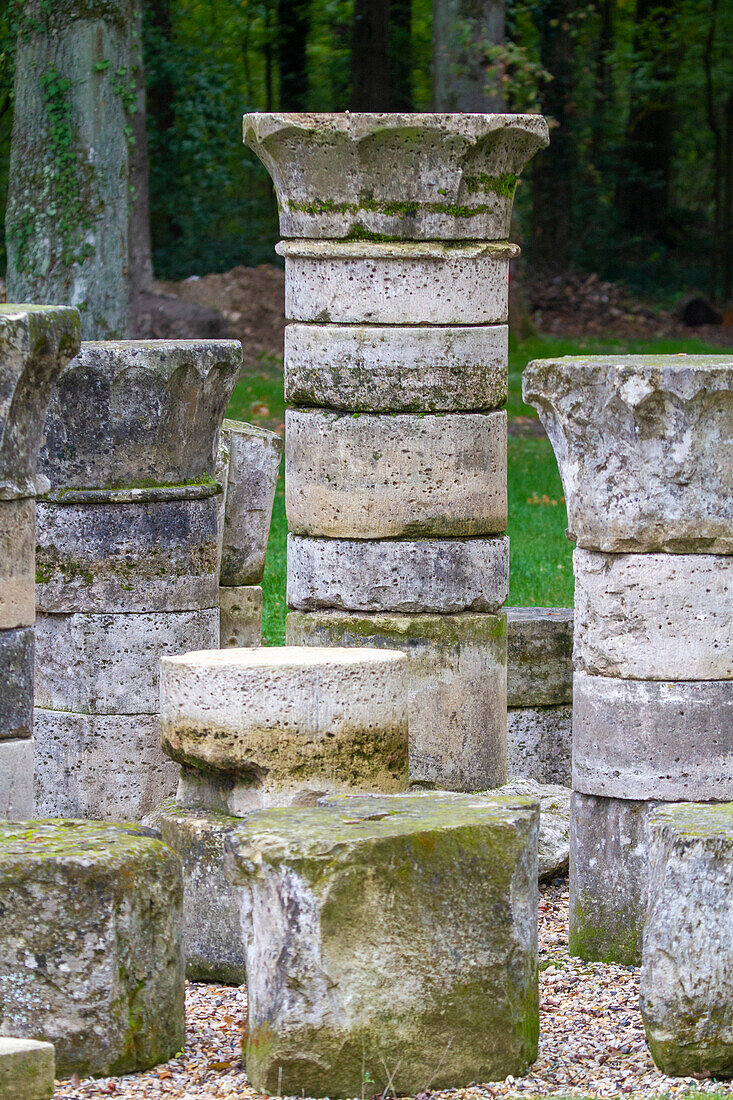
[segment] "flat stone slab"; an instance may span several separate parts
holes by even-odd
[[[0,930],[0,1032],[54,1043],[58,1076],[111,1076],[143,1070],[165,1061],[183,1048],[185,1037],[183,954],[181,948],[181,913],[182,891],[180,861],[168,848],[140,828],[79,821],[28,821],[0,824],[0,899],[4,916]]]
[[[160,745],[160,719],[154,712],[126,715],[73,713],[36,707],[34,713],[36,812],[49,817],[83,817],[111,821],[139,820],[176,791],[179,768],[163,754]]]
[[[0,630],[0,683],[3,687],[0,697],[0,741],[30,738],[32,733],[34,669],[34,631],[32,627],[24,627],[13,630]]]
[[[214,495],[203,498],[131,503],[58,503],[39,500],[36,533],[36,598],[38,610],[51,613],[132,611],[139,612],[192,610],[218,605],[217,547],[217,501]]]
[[[508,329],[507,325],[458,327],[331,325],[293,323],[285,328],[285,399],[288,404],[367,412],[443,411],[448,412],[491,410],[504,404],[507,398]]]
[[[408,414],[384,415],[350,415],[314,410],[289,410],[286,415],[285,502],[289,529],[295,534],[339,538],[376,538],[478,536],[504,532],[507,522],[506,412],[434,415]]]
[[[408,781],[407,661],[401,653],[370,650],[271,647],[267,648],[205,651],[161,659],[161,734],[164,751],[177,762],[235,779],[256,807],[264,790],[325,792],[342,789],[404,790]]]
[[[574,553],[576,634],[574,655],[577,668],[593,674],[642,680],[717,680],[733,678],[733,555],[685,554],[635,554],[611,555],[577,549]]]
[[[411,615],[326,611],[289,613],[286,622],[286,639],[289,645],[371,647],[399,650],[407,655],[410,744],[410,781],[460,791],[486,790],[506,782],[506,621],[503,614]]]
[[[494,612],[500,609],[507,598],[509,586],[509,539],[505,537],[460,539],[387,539],[373,540],[300,537],[290,534],[287,546],[287,605],[296,610],[311,610],[328,607],[343,610],[444,613],[468,611]]]
[[[288,321],[341,324],[416,325],[490,325],[507,323],[509,261],[520,253],[517,246],[505,243],[442,244],[288,240],[276,245],[276,252],[285,258],[285,310]]]
[[[241,371],[242,351],[239,341],[150,340],[84,342],[75,358],[63,369],[50,402],[44,430],[45,441],[39,456],[39,471],[51,482],[51,488],[107,489],[155,485],[176,485],[198,480],[213,480],[217,436],[227,404]]]
[[[613,552],[733,553],[733,356],[729,355],[579,356],[530,362],[523,375],[523,399],[536,407],[557,456],[567,504],[570,536],[584,549]]]
[[[559,784],[569,788],[571,783],[571,760],[573,708],[571,704],[555,706],[525,707],[510,707],[507,712],[507,780],[528,779],[543,784]]]
[[[244,141],[262,161],[275,180],[282,237],[338,238],[374,234],[405,239],[435,238],[480,240],[507,239],[516,179],[531,155],[549,143],[547,124],[539,115],[359,113],[345,114],[248,114],[244,116]]]
[[[261,645],[262,628],[263,594],[261,586],[249,586],[219,587],[220,617],[220,648],[255,647]]]
[[[35,618],[35,525],[36,505],[32,498],[18,499],[0,499],[0,630],[32,626]]]
[[[52,1097],[55,1088],[54,1075],[55,1068],[54,1049],[52,1044],[25,1039],[0,1037],[0,1100],[48,1100]]]
[[[33,741],[28,738],[17,740],[8,740],[0,741],[0,819],[23,820],[32,817],[34,813],[33,779],[34,773],[34,754]]]
[[[642,934],[646,917],[649,885],[649,816],[658,804],[654,801],[596,797],[573,792],[571,806],[570,857],[569,953],[589,961],[613,962],[624,965],[640,966],[642,959]]]
[[[733,680],[679,682],[627,680],[574,673],[573,734],[573,788],[584,793],[627,799],[655,798],[667,801],[690,800],[725,800],[733,798]]]
[[[222,444],[228,453],[226,494],[222,538],[222,551],[219,583],[226,586],[243,586],[260,584],[263,576],[275,492],[284,446],[283,440],[276,433],[242,422],[227,419],[223,421]]]
[[[525,778],[516,778],[493,792],[504,797],[510,796],[531,798],[540,803],[540,822],[538,842],[538,877],[540,881],[554,877],[566,875],[568,871],[571,794],[569,787],[558,784],[544,783]]]
[[[268,810],[253,814],[229,836],[234,881],[246,891],[242,910],[249,1005],[246,1063],[249,1082],[259,1091],[338,1097],[358,1096],[367,1070],[372,1088],[383,1091],[391,1074],[396,1095],[415,1095],[429,1083],[435,1090],[522,1075],[536,1057],[538,1028],[537,973],[537,803],[528,798],[427,792],[386,797],[341,797],[317,808]]]
[[[691,804],[658,807],[651,815],[648,828],[651,842],[648,914],[643,936],[643,958],[640,988],[640,1005],[651,1054],[657,1066],[666,1074],[680,1076],[730,1077],[733,1073],[733,918],[730,901],[733,890],[733,804]]]
[[[572,703],[573,610],[564,608],[506,607],[508,634],[507,698],[509,707],[542,707]]]
[[[215,607],[200,610],[105,614],[87,613],[52,616],[39,611],[35,626],[36,638],[35,702],[41,708],[92,714],[131,715],[157,712],[159,697],[159,662],[161,656],[186,652],[192,648],[211,648],[219,642],[219,613]]]

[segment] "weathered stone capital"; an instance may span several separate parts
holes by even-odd
[[[733,553],[733,356],[666,355],[573,357],[534,361],[524,370],[523,398],[537,408],[554,448],[564,486],[571,535],[582,548],[616,552],[649,552],[653,551]]]
[[[80,349],[80,317],[77,309],[58,306],[42,306],[27,304],[0,305],[0,499],[35,496],[35,473],[44,419],[54,383],[60,372]]]
[[[549,142],[547,124],[539,115],[468,114],[346,114],[252,114],[244,116],[244,141],[265,164],[274,182],[280,211],[280,231],[286,237],[332,237],[385,236],[398,239],[491,240],[507,238],[517,177],[529,159]]]

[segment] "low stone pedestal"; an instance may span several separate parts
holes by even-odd
[[[24,1039],[0,1037],[0,1100],[51,1100],[55,1086],[54,1078],[55,1072],[54,1051],[53,1044]]]
[[[50,1041],[55,1046],[58,1076],[116,1075],[142,1070],[167,1060],[185,1045],[183,954],[181,948],[181,871],[178,857],[141,827],[70,821],[31,821],[0,825],[0,907],[4,916],[0,925],[0,1033]]]
[[[418,795],[340,797],[319,808],[267,810],[252,815],[230,836],[234,881],[243,887],[242,927],[245,938],[249,1015],[246,1066],[254,1088],[274,1094],[344,1097],[359,1096],[368,1072],[371,1090],[407,1095],[522,1075],[536,1057],[538,1029],[537,947],[537,805],[528,799],[427,792]]]

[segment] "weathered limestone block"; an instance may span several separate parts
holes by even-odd
[[[376,540],[307,538],[290,534],[287,547],[287,602],[289,607],[300,610],[311,610],[330,607],[345,610],[452,613],[466,611],[495,612],[505,603],[509,586],[509,540],[505,537],[462,539]]]
[[[31,818],[34,813],[33,779],[34,767],[34,748],[32,739],[25,738],[18,740],[0,741],[0,819],[22,820]]]
[[[277,193],[282,236],[336,238],[375,234],[404,239],[504,240],[508,235],[516,178],[532,155],[549,143],[547,123],[538,115],[466,114],[250,114],[244,116],[244,140],[271,172]]]
[[[503,797],[516,796],[531,798],[540,803],[540,821],[538,839],[538,879],[542,881],[555,876],[567,874],[569,857],[569,840],[571,801],[571,792],[569,788],[558,784],[539,782],[529,778],[516,778],[499,788],[494,793]]]
[[[507,714],[507,780],[528,779],[543,784],[559,784],[569,788],[571,783],[572,705],[509,708]]]
[[[45,442],[39,456],[39,469],[49,480],[52,488],[108,489],[188,484],[193,481],[214,482],[217,437],[226,406],[241,371],[242,351],[239,341],[157,341],[90,342],[82,344],[80,352],[63,370],[49,405],[45,428]]]
[[[52,1097],[55,1087],[54,1081],[55,1063],[53,1044],[24,1039],[0,1037],[0,1100],[48,1100]]]
[[[32,626],[13,630],[0,630],[0,708],[0,741],[30,738],[32,733],[33,703],[34,633]]]
[[[263,576],[270,525],[277,480],[284,446],[282,439],[275,433],[240,421],[224,420],[221,436],[229,453],[220,580],[221,586],[244,586],[260,584]]]
[[[183,957],[181,947],[181,867],[177,856],[139,827],[76,821],[29,821],[0,824],[0,901],[4,918],[0,927],[0,1033],[53,1042],[58,1076],[116,1075],[142,1070],[167,1060],[183,1047],[185,1037]]]
[[[40,612],[36,621],[36,651],[35,702],[38,707],[54,710],[113,715],[153,713],[158,709],[159,685],[159,660],[162,655],[184,653],[192,648],[212,648],[219,642],[219,613],[215,607],[198,610],[174,612],[48,615]]]
[[[184,499],[185,489],[174,499],[120,503],[113,501],[76,503],[38,501],[36,565],[36,599],[38,610],[53,613],[76,612],[130,612],[177,611],[216,606],[218,600],[216,502],[215,495]]]
[[[666,356],[583,356],[532,361],[523,375],[523,398],[537,408],[555,450],[567,503],[570,536],[584,549],[617,552],[733,553],[733,356],[670,355]]]
[[[408,776],[407,663],[402,654],[341,649],[315,650],[288,647],[206,651],[161,659],[161,732],[163,749],[173,760],[236,783],[231,799],[241,796],[242,804],[254,808],[267,798],[289,800],[295,794],[361,789],[397,791],[407,788]],[[229,812],[239,812],[230,801]]]
[[[42,306],[26,304],[0,304],[0,500],[34,496],[38,451],[42,441],[44,417],[56,379],[68,361],[78,352],[80,344],[80,317],[77,310],[60,306]],[[6,556],[0,551],[0,561]]]
[[[410,777],[413,782],[455,790],[474,791],[496,787],[506,782],[506,620],[504,614],[412,615],[352,613],[338,611],[290,612],[285,626],[288,645],[377,647],[403,651],[408,657],[410,756]]]
[[[676,682],[627,680],[574,673],[573,732],[573,788],[584,793],[614,798],[676,800],[733,800],[733,680]]]
[[[572,686],[573,610],[564,608],[506,607],[508,635],[507,701],[510,707],[538,707],[555,706],[572,702]]]
[[[229,837],[234,882],[245,889],[242,916],[249,1002],[246,1066],[249,1080],[256,1090],[344,1098],[359,1095],[366,1071],[377,1092],[389,1086],[400,1096],[415,1093],[523,1074],[536,1056],[538,1029],[537,958],[537,803],[529,799],[428,792],[388,797],[344,797],[319,808],[266,810],[251,815]]]
[[[276,252],[285,258],[285,311],[287,320],[322,323],[398,325],[490,325],[506,323],[508,313],[509,261],[519,255],[519,247],[508,243],[475,242],[467,244],[396,242],[392,243],[290,240],[278,243]]]
[[[139,820],[167,798],[175,794],[179,768],[162,753],[160,746],[160,721],[157,714],[145,713],[134,715],[96,715],[50,710],[36,707],[34,714],[36,812],[43,816],[95,818],[110,821]]]
[[[507,520],[506,412],[422,416],[418,414],[376,415],[346,415],[317,410],[290,410],[286,415],[286,468],[285,497],[288,525],[292,533],[341,538],[381,538],[419,536],[477,536],[505,531]]]
[[[658,807],[650,817],[649,831],[651,843],[648,917],[644,928],[640,1004],[651,1054],[660,1070],[669,1075],[733,1077],[733,911],[730,904],[733,891],[733,805],[692,804]]]
[[[683,554],[639,554],[609,555],[577,549],[574,553],[575,593],[575,667],[599,675],[641,680],[717,680],[733,678],[733,555]]]
[[[649,879],[649,815],[657,805],[656,801],[598,797],[573,792],[571,805],[569,946],[570,954],[591,961],[615,962],[624,965],[640,966],[642,953],[642,933],[646,917]]]
[[[507,396],[508,329],[506,325],[458,327],[395,326],[391,327],[290,324],[285,329],[285,399],[288,404],[333,408],[364,412],[455,412],[493,409],[505,404]]]
[[[256,647],[261,644],[262,628],[263,594],[261,586],[249,586],[220,587],[220,625],[219,644],[220,648]],[[188,648],[213,648],[209,646],[191,646]]]
[[[31,497],[20,499],[0,499],[0,630],[12,629],[33,625],[35,614],[35,500]]]

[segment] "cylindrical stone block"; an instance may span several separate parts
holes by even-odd
[[[263,576],[274,498],[283,449],[283,440],[275,433],[240,421],[225,420],[222,429],[222,440],[228,451],[227,479],[220,573],[220,585],[225,586],[247,586],[260,584]]]
[[[37,522],[36,595],[38,610],[52,613],[181,611],[218,605],[217,546],[217,501],[214,495],[185,500],[186,490],[182,489],[172,499],[126,503],[63,503],[39,500]]]
[[[573,670],[572,658],[573,640],[573,610],[564,608],[506,607],[508,639],[507,700],[509,708],[534,707],[552,707],[571,703]]]
[[[506,783],[506,617],[502,614],[417,615],[375,614],[332,611],[307,612],[292,612],[287,616],[286,639],[289,645],[375,647],[399,650],[407,654],[409,679],[410,781],[427,785],[465,791],[489,789]]]
[[[32,626],[35,618],[35,513],[36,507],[34,498],[18,499],[0,499],[0,630]]]
[[[575,591],[575,664],[578,669],[597,675],[642,680],[720,680],[733,678],[733,555],[681,554],[637,554],[611,555],[577,549],[574,553]]]
[[[573,720],[573,789],[584,793],[622,799],[697,800],[733,800],[733,680],[672,682],[628,680],[574,673]]]
[[[572,705],[548,706],[509,708],[507,712],[507,778],[509,782],[516,779],[530,779],[542,784],[556,784],[571,787]]]
[[[488,410],[503,405],[507,398],[508,329],[506,325],[461,327],[328,325],[294,323],[285,328],[285,400],[292,405],[313,406],[363,412],[454,412]]]
[[[0,630],[0,701],[0,741],[30,738],[32,733],[34,692],[34,631],[31,626],[12,630]]]
[[[293,534],[360,539],[442,536],[474,536],[504,532],[507,521],[506,412],[422,416],[418,414],[377,415],[344,415],[317,410],[290,410],[286,417],[286,469],[285,496],[288,525]]]
[[[443,613],[469,611],[496,612],[508,596],[509,576],[509,541],[507,537],[462,539],[375,540],[307,538],[290,534],[287,548],[287,605],[296,610],[327,608],[346,610]]]
[[[260,646],[262,634],[263,593],[261,586],[248,586],[220,587],[220,624],[219,645],[220,649]]]
[[[28,820],[34,817],[34,798],[33,785],[34,755],[33,740],[25,737],[19,740],[0,740],[0,819],[21,820]]]
[[[286,259],[285,311],[287,320],[339,324],[369,324],[486,325],[501,324],[507,321],[509,261],[520,253],[516,244],[478,242],[463,244],[402,242],[388,243],[291,240],[278,243],[275,250]]]
[[[86,613],[55,615],[39,613],[36,623],[37,671],[35,681],[35,704],[45,709],[93,714],[130,715],[157,712],[159,693],[159,662],[161,656],[187,652],[191,648],[213,648],[219,642],[219,613],[215,607],[192,611],[112,614]]]

